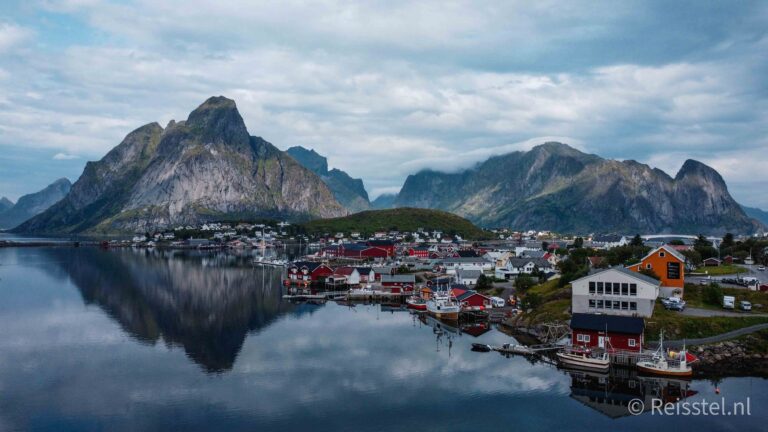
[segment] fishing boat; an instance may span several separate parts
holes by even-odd
[[[685,377],[692,376],[693,372],[690,364],[698,360],[698,358],[688,352],[684,345],[682,350],[677,352],[673,351],[665,351],[663,345],[663,332],[661,331],[660,338],[659,348],[652,354],[650,359],[638,361],[636,365],[640,373],[656,375]]]
[[[606,371],[610,368],[610,359],[607,352],[597,353],[588,348],[582,347],[576,347],[564,350],[556,354],[559,362],[565,366],[591,370]]]
[[[453,321],[457,321],[459,318],[460,306],[457,301],[452,295],[445,293],[435,293],[431,299],[426,302],[426,309],[429,314],[434,316],[439,319]]]
[[[420,311],[427,311],[427,305],[426,301],[422,298],[418,296],[413,296],[406,299],[407,308]]]
[[[471,349],[472,351],[481,352],[489,352],[493,349],[490,345],[486,344],[476,343],[472,343]]]

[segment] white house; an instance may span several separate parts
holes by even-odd
[[[572,313],[598,313],[612,315],[649,317],[653,315],[653,310],[656,300],[659,295],[660,281],[640,273],[634,272],[621,266],[617,266],[595,272],[572,282]]]
[[[536,270],[546,272],[550,272],[554,270],[553,265],[545,259],[541,258],[525,258],[511,257],[506,262],[504,266],[495,268],[495,277],[501,279],[510,279],[511,277],[515,277],[521,274],[531,274]]]
[[[456,277],[455,277],[458,284],[462,284],[468,286],[472,286],[476,285],[479,278],[482,274],[482,271],[478,270],[469,270],[457,269],[455,273]]]
[[[492,263],[484,258],[482,257],[450,257],[442,260],[444,266],[445,266],[447,274],[455,274],[456,270],[471,270],[488,271],[492,270]]]

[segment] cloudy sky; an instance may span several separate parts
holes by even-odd
[[[224,95],[235,99],[250,131],[283,149],[300,144],[328,156],[330,164],[363,179],[371,195],[397,191],[407,175],[425,167],[456,171],[493,155],[557,139],[606,158],[640,160],[674,175],[686,158],[696,158],[720,170],[736,199],[746,205],[768,207],[768,2],[759,2],[547,1],[462,2],[458,1],[276,2],[182,0],[120,0],[4,0],[0,5],[0,194],[13,198],[40,189],[58,177],[78,178],[86,161],[99,159],[134,128],[149,122],[181,119],[210,95]]]

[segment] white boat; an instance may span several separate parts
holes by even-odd
[[[576,368],[592,370],[605,371],[610,368],[610,359],[607,352],[597,353],[587,348],[572,348],[556,353],[558,360],[562,365]]]
[[[639,372],[656,375],[673,376],[680,376],[684,377],[691,376],[693,373],[690,363],[697,361],[698,359],[687,351],[684,346],[682,350],[678,352],[672,351],[665,351],[663,345],[663,331],[660,335],[660,342],[659,347],[652,355],[650,359],[639,361],[636,364]]]
[[[439,319],[457,321],[459,318],[460,306],[457,301],[452,295],[441,293],[435,293],[427,302],[427,312]]]

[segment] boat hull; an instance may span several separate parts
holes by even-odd
[[[647,374],[662,376],[689,377],[693,375],[693,371],[690,367],[682,370],[678,370],[664,369],[648,365],[636,364],[637,368],[640,373]]]
[[[458,311],[454,312],[442,312],[428,311],[429,313],[430,314],[441,320],[456,321],[459,319],[459,313]]]
[[[557,353],[558,360],[562,365],[573,368],[600,371],[607,371],[610,367],[610,361],[608,360],[592,359],[581,356],[574,356],[562,353]]]

